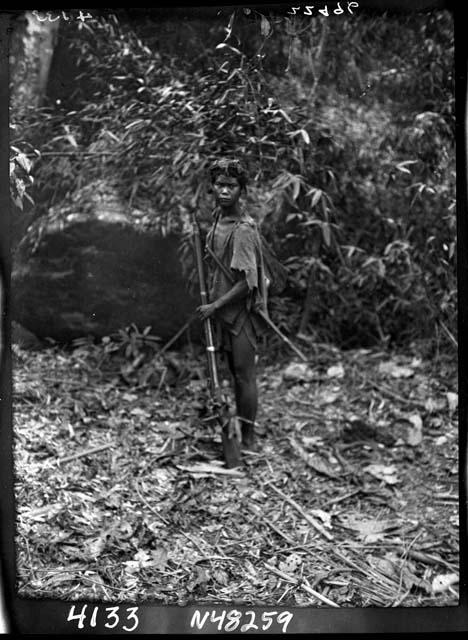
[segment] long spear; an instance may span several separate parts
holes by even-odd
[[[213,337],[213,328],[211,318],[207,318],[203,321],[210,385],[210,392],[216,417],[221,425],[221,432],[224,457],[228,468],[232,468],[241,465],[240,445],[233,418],[230,414],[227,402],[223,395],[219,381],[216,353]],[[192,216],[193,235],[200,291],[200,298],[203,306],[209,303],[204,269],[203,254],[199,226],[194,210]]]

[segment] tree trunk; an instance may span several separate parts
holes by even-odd
[[[27,11],[11,21],[11,29],[9,57],[9,88],[10,118],[12,126],[11,145],[23,149],[23,142],[34,144],[33,140],[28,139],[28,134],[24,127],[24,112],[40,107],[45,95],[53,52],[56,42],[59,21],[53,22],[47,21],[41,22],[34,13]],[[26,198],[23,202],[23,210],[15,207],[12,218],[11,244],[14,249],[24,235],[34,216],[34,207]]]
[[[13,24],[13,31],[11,36],[10,59],[10,105],[13,114],[17,113],[23,106],[36,107],[40,105],[45,94],[50,66],[54,49],[57,39],[59,21],[51,22],[47,20],[42,22],[31,11],[26,11],[23,15],[15,20]]]

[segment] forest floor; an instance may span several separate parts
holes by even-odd
[[[370,350],[341,351],[328,345],[308,345],[309,368],[294,363],[285,355],[260,361],[258,375],[260,398],[257,435],[261,452],[245,454],[243,467],[229,470],[223,465],[220,434],[200,418],[199,411],[204,387],[203,356],[192,347],[158,356],[153,344],[121,335],[121,342],[108,339],[97,345],[83,339],[67,350],[56,346],[31,352],[14,346],[14,413],[17,576],[19,595],[36,598],[83,599],[119,602],[151,600],[160,604],[217,603],[327,607],[454,606],[458,604],[458,476],[457,367],[454,355],[427,360],[415,354]]]

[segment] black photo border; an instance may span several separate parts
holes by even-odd
[[[242,612],[255,611],[257,616],[269,611],[291,611],[294,615],[287,634],[333,635],[362,634],[431,634],[437,632],[448,633],[468,631],[467,545],[468,535],[467,510],[467,477],[468,317],[468,226],[467,218],[468,142],[467,120],[468,116],[468,38],[462,4],[443,0],[361,0],[358,5],[361,9],[382,12],[422,12],[433,9],[447,9],[453,12],[455,37],[455,71],[457,202],[458,315],[459,343],[458,367],[459,391],[459,436],[460,598],[458,606],[444,607],[349,608],[333,609],[322,607],[271,607],[236,605],[232,607]],[[78,610],[87,603],[89,611],[100,603],[95,602],[21,598],[15,592],[15,518],[12,413],[11,306],[11,213],[9,190],[9,129],[8,125],[9,85],[8,45],[12,18],[19,12],[27,9],[0,10],[0,281],[3,298],[1,302],[0,355],[0,564],[6,632],[21,634],[50,634],[73,635],[129,634],[120,625],[111,631],[100,622],[93,628],[86,624],[80,631],[66,621],[72,604]],[[144,602],[137,604],[139,623],[132,635],[149,634],[165,635],[206,634],[217,633],[214,624],[206,624],[202,631],[189,625],[195,611],[203,612],[228,608],[212,605],[160,605]],[[289,8],[297,3],[204,3],[199,7],[216,5],[224,9],[236,6],[264,9]],[[256,633],[278,633],[282,630],[274,623],[267,632],[259,629]],[[164,2],[157,6],[184,8],[185,4]],[[132,605],[118,604],[123,611]],[[197,9],[186,7],[190,13]],[[98,605],[103,608],[110,604]]]

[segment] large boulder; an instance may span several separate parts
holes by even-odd
[[[87,335],[105,336],[133,323],[141,328],[152,326],[151,333],[165,339],[171,337],[194,310],[197,301],[188,293],[178,254],[180,239],[176,234],[164,235],[148,222],[157,217],[153,212],[131,209],[122,204],[116,191],[107,185],[95,184],[75,195],[71,203],[56,210],[32,224],[18,246],[14,256],[12,278],[13,306],[13,318],[40,338],[50,337],[61,342]]]

